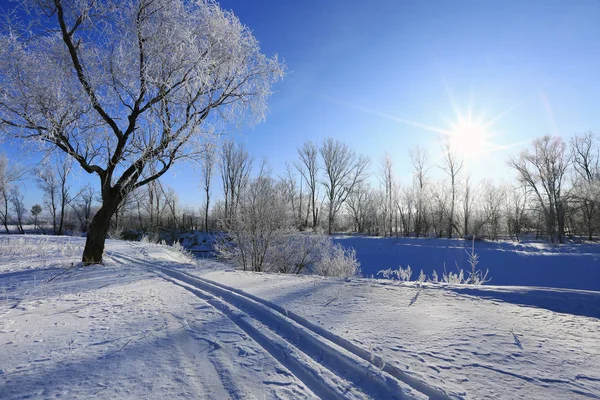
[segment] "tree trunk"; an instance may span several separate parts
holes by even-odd
[[[111,218],[117,210],[121,200],[121,196],[115,196],[109,199],[104,199],[101,207],[92,219],[86,239],[86,242],[82,259],[84,265],[97,264],[101,263],[107,234],[110,227]]]

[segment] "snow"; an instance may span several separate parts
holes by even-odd
[[[510,241],[475,241],[475,251],[479,256],[478,268],[484,271],[489,270],[490,284],[516,286],[536,286],[600,291],[600,246],[596,244],[567,244],[558,246],[529,240],[518,243]],[[465,250],[471,250],[471,242],[460,239],[388,238],[357,236],[339,236],[334,240],[346,247],[354,247],[364,277],[376,277],[380,270],[411,265],[414,280],[422,268],[429,277],[435,269],[440,277],[445,267],[448,272],[456,272],[456,264],[465,271],[471,268],[467,264],[468,257]]]
[[[572,289],[506,286],[479,286],[403,283],[379,279],[341,279],[242,272],[225,263],[209,259],[195,260],[166,246],[135,242],[107,241],[104,266],[81,267],[77,262],[85,239],[79,238],[35,236],[2,236],[0,248],[0,399],[46,398],[236,398],[432,398],[499,399],[600,398],[600,292]]]

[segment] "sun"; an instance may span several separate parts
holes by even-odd
[[[460,120],[457,124],[453,124],[451,129],[447,132],[447,138],[449,141],[449,150],[468,159],[473,159],[485,154],[487,151],[489,134],[486,130],[486,126],[470,119]]]

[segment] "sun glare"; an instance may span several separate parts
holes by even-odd
[[[476,122],[470,120],[466,120],[452,126],[452,129],[448,132],[448,136],[450,145],[450,150],[467,158],[473,159],[486,153],[487,137],[489,136],[484,126]]]

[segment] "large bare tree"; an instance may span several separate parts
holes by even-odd
[[[345,144],[328,137],[323,143],[319,150],[324,165],[325,177],[322,183],[325,188],[326,195],[328,202],[328,234],[332,233],[336,215],[346,200],[348,196],[355,188],[359,184],[364,181],[367,176],[367,170],[370,164],[369,159],[362,155],[358,155]]]
[[[584,226],[589,240],[592,240],[596,230],[600,228],[598,222],[600,211],[600,141],[593,133],[589,132],[582,135],[575,136],[571,141],[571,148],[573,165],[576,173],[574,178],[576,189],[573,196],[577,203],[582,216]]]
[[[105,239],[111,219],[125,197],[134,190],[164,175],[176,161],[196,155],[195,139],[202,137],[206,124],[245,118],[263,119],[266,109],[266,102],[272,83],[282,77],[284,68],[277,59],[264,56],[251,32],[231,12],[223,10],[213,1],[157,0],[49,0],[19,2],[26,10],[14,14],[27,17],[27,27],[11,21],[3,26],[0,35],[0,128],[6,135],[38,142],[43,148],[60,150],[74,159],[85,172],[98,176],[102,203],[91,222],[83,255],[84,264],[102,262]]]
[[[558,137],[544,136],[533,141],[533,149],[523,150],[520,155],[509,159],[509,165],[517,171],[517,177],[521,183],[527,186],[534,192],[543,215],[545,221],[546,233],[551,241],[557,240],[563,244],[565,231],[565,210],[566,202],[564,188],[566,171],[571,162],[566,145],[562,139]]]

